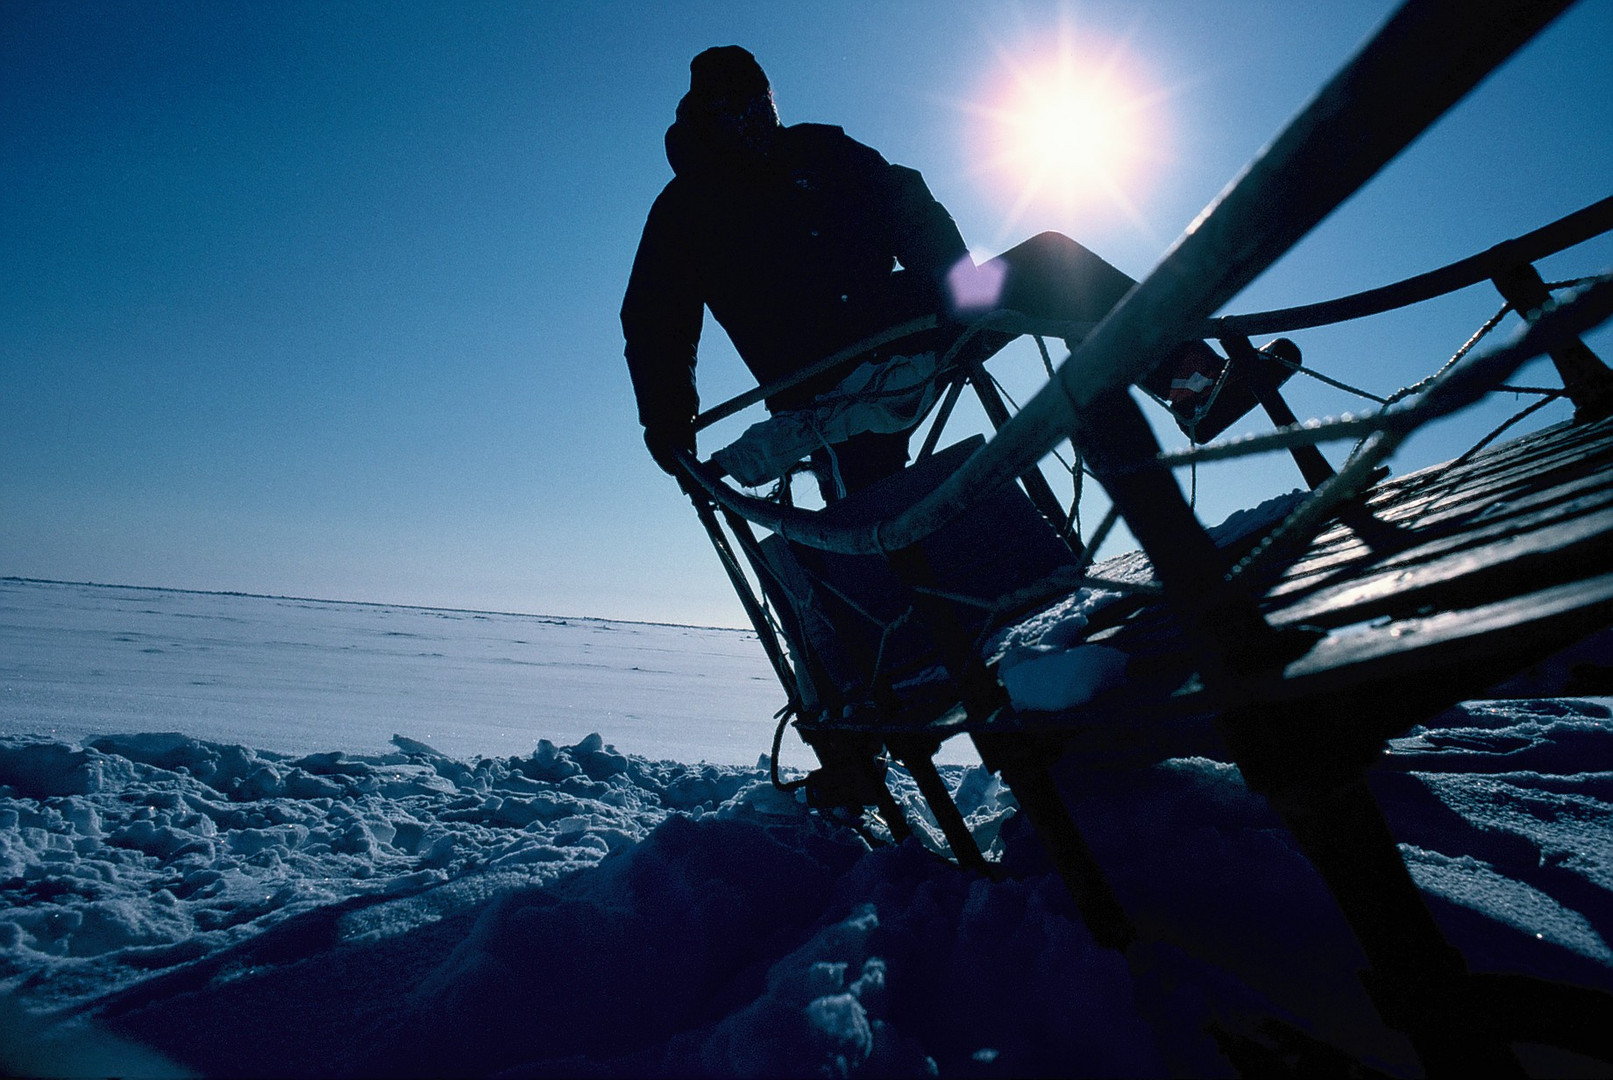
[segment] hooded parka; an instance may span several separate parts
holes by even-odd
[[[685,427],[698,411],[695,370],[704,309],[708,307],[758,381],[765,385],[893,324],[945,309],[945,275],[968,251],[952,217],[931,194],[918,171],[892,164],[833,125],[803,124],[779,128],[766,157],[743,161],[709,151],[692,125],[681,119],[666,132],[667,155],[676,175],[651,206],[620,313],[641,423],[650,432]],[[771,409],[796,407],[827,387],[809,382],[767,401]]]

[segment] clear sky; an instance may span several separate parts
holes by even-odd
[[[1021,3],[946,2],[728,3],[5,2],[0,21],[0,575],[709,624],[744,621],[688,505],[643,452],[621,350],[617,308],[647,207],[669,175],[661,140],[699,49],[734,42],[751,48],[771,76],[784,122],[830,122],[925,176],[982,256],[1046,228],[1063,230],[1138,277],[1393,9],[1379,0]],[[1582,0],[1225,310],[1246,311],[1323,299],[1433,268],[1613,193],[1613,0]],[[1299,335],[1309,363],[1381,392],[1434,369],[1498,306],[1493,292],[1476,288],[1430,310]],[[1105,114],[1125,117],[1095,183],[1029,185],[1051,134],[1026,147],[1002,134],[1026,116],[1015,87],[1045,93],[1062,54],[1078,79],[1106,72]],[[1210,519],[1298,483],[1291,465],[1278,461],[1199,474],[1201,506]],[[720,329],[708,321],[700,375],[707,404],[748,387]],[[1511,401],[1467,420],[1458,433],[1414,441],[1397,469],[1448,457],[1513,409]],[[1543,266],[1548,278],[1595,272],[1613,263],[1606,240]],[[1342,412],[1351,402],[1294,383],[1299,414]],[[1613,357],[1605,329],[1591,343]]]

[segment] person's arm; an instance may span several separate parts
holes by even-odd
[[[904,268],[944,296],[946,277],[959,262],[968,258],[968,248],[952,216],[932,194],[919,171],[889,162],[880,152],[850,137],[838,126],[803,124],[792,128],[819,160],[832,161],[843,190],[856,193],[861,223],[876,243],[894,255]]]
[[[907,271],[919,274],[934,285],[939,295],[945,296],[944,288],[948,275],[960,261],[968,258],[968,248],[951,215],[933,195],[918,171],[899,165],[888,165],[884,186],[896,257]]]
[[[672,473],[672,450],[696,450],[692,421],[698,410],[695,370],[704,306],[692,267],[693,249],[686,234],[687,216],[679,211],[676,195],[670,185],[651,208],[634,262],[621,311],[626,356],[647,448],[663,470]]]

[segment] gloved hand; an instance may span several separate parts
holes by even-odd
[[[659,467],[670,475],[676,476],[674,451],[682,450],[694,455],[696,451],[696,441],[692,418],[645,427],[644,440],[648,451]]]

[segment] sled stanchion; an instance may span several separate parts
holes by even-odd
[[[1071,896],[1082,919],[1098,944],[1124,952],[1137,938],[1137,932],[1111,888],[1091,850],[1063,802],[1048,768],[1048,760],[1057,756],[1057,749],[1032,746],[1027,737],[977,732],[973,738],[985,765],[1000,774],[1029,820]]]
[[[803,739],[819,759],[822,767],[809,774],[805,786],[808,805],[821,810],[835,808],[863,813],[872,805],[884,821],[896,843],[901,843],[914,836],[911,826],[885,780],[886,760],[882,755],[883,743],[879,736],[864,732],[829,730],[808,727],[801,730]]]
[[[1254,671],[1268,665],[1277,651],[1277,640],[1250,597],[1225,583],[1226,559],[1212,542],[1168,470],[1157,464],[1159,445],[1135,401],[1124,388],[1099,398],[1081,413],[1072,437],[1152,564],[1167,601],[1187,633],[1189,649],[1207,682]]]
[[[1248,385],[1275,428],[1284,428],[1298,424],[1298,419],[1275,384],[1264,377],[1263,367],[1271,365],[1273,361],[1259,352],[1246,337],[1234,335],[1218,339],[1234,365],[1244,365],[1248,373]],[[1308,486],[1313,490],[1334,477],[1336,473],[1316,445],[1291,446],[1290,453]]]
[[[935,450],[940,437],[962,392],[967,376],[960,373],[952,377],[947,390],[924,441],[914,460],[919,461],[927,459]]]
[[[912,776],[940,826],[955,859],[961,868],[988,876],[992,867],[980,850],[937,770],[932,757],[938,748],[938,741],[932,737],[920,737],[888,735],[886,745]]]
[[[799,714],[800,710],[796,692],[794,674],[780,647],[772,628],[717,520],[710,501],[701,496],[691,494],[690,498],[738,597],[760,640],[777,677],[789,700],[789,707]]]
[[[1366,784],[1364,772],[1332,790],[1288,789],[1268,794],[1274,806],[1330,890],[1366,955],[1370,965],[1360,978],[1385,1024],[1408,1035],[1429,1076],[1524,1075],[1507,1036],[1483,1007],[1461,955],[1447,943],[1411,877],[1388,826]]]
[[[1563,383],[1566,394],[1575,406],[1575,421],[1582,423],[1604,419],[1613,414],[1613,371],[1576,335],[1548,352]],[[1492,279],[1498,291],[1519,316],[1531,322],[1541,309],[1551,302],[1550,292],[1532,263],[1520,262]]]
[[[1069,518],[1038,465],[1033,465],[1020,478],[1028,495],[1037,509],[1061,535],[1078,559],[1082,553],[1082,542],[1063,523]],[[984,411],[995,429],[1000,429],[1010,420],[1010,412],[982,363],[976,362],[968,376]]]

